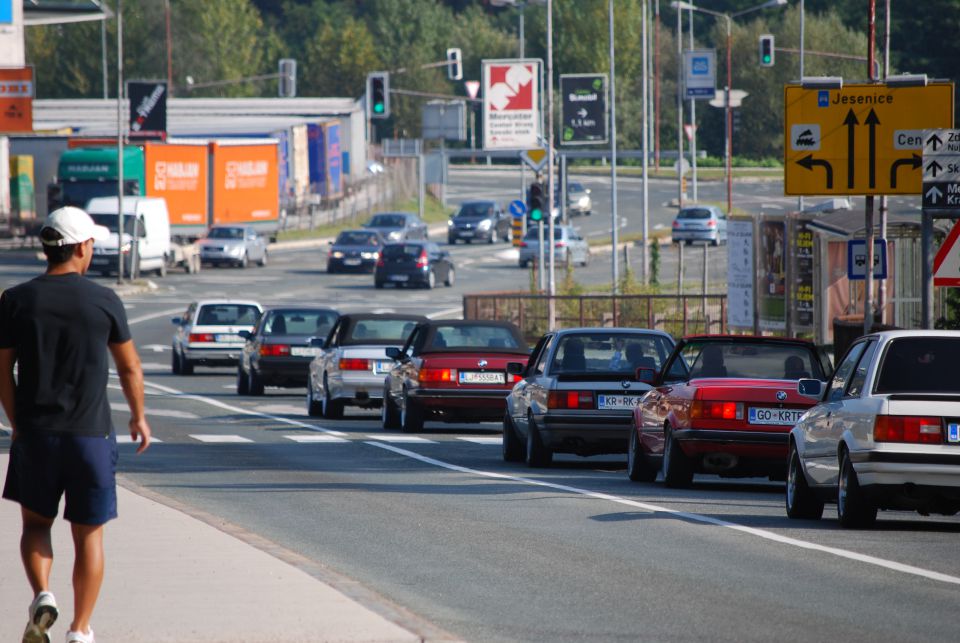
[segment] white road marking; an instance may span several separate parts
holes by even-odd
[[[185,309],[184,305],[179,307],[149,314],[134,318],[128,320],[128,325],[136,324],[142,322],[178,313],[182,313]]]
[[[156,370],[165,371],[171,368],[169,363],[165,364],[160,363],[142,362],[141,366],[143,370],[158,371]]]
[[[147,408],[146,411],[148,418],[152,416],[163,417],[168,417],[184,419],[191,419],[196,420],[201,418],[198,415],[187,411],[172,409],[163,409]],[[129,412],[129,407],[124,403],[110,403],[110,407],[112,411],[123,412]]]
[[[140,346],[141,350],[155,352],[159,353],[168,350],[172,350],[171,346],[159,344],[148,344],[146,345]]]
[[[216,444],[225,443],[253,443],[253,441],[238,435],[201,434],[190,434],[189,437],[204,443],[212,443]]]
[[[131,444],[135,443],[133,439],[131,438],[129,434],[117,434],[116,438],[117,444]],[[164,443],[161,439],[151,436],[151,444],[160,443]],[[136,443],[139,444],[139,440]]]
[[[263,413],[272,414],[287,414],[300,415],[304,414],[304,406],[297,406],[290,404],[276,404],[272,405],[263,405],[255,407],[256,410]]]
[[[458,437],[457,440],[483,445],[502,445],[502,437]]]
[[[285,435],[284,438],[299,443],[349,443],[351,440],[329,435]]]
[[[383,435],[368,435],[367,437],[385,442],[392,443],[424,444],[436,444],[435,441],[415,436]]]
[[[535,479],[468,468],[427,457],[417,453],[375,441],[369,441],[365,444],[393,452],[427,464],[462,473],[500,480],[506,480],[539,487],[543,487],[640,509],[728,529],[797,548],[818,552],[894,571],[950,584],[960,585],[960,577],[946,574],[886,559],[839,548],[832,547],[781,535],[771,531],[751,527],[705,515],[682,511],[612,495]]]

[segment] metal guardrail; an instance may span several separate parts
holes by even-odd
[[[726,320],[727,296],[723,294],[676,295],[555,295],[556,328],[583,327],[639,327],[666,331],[676,337],[690,334],[727,332]],[[463,318],[508,321],[517,325],[529,342],[534,341],[547,331],[548,309],[550,296],[524,293],[486,293],[464,295],[463,300]]]

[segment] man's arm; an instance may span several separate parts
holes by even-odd
[[[15,382],[13,372],[14,366],[16,359],[16,351],[12,348],[4,348],[0,350],[0,401],[8,419],[8,423],[12,430],[12,437],[16,438],[15,411]]]
[[[149,447],[151,440],[151,431],[145,416],[143,375],[140,360],[132,340],[126,342],[109,344],[110,351],[115,362],[120,380],[121,386],[131,412],[129,427],[131,437],[135,442],[139,438],[140,443],[136,452],[141,453]]]

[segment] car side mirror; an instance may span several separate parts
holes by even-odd
[[[175,317],[171,319],[171,323],[175,325],[183,325],[183,319],[180,317]]]
[[[237,334],[244,339],[249,341],[253,336],[253,335],[250,331],[246,330],[240,330]]]
[[[327,243],[327,244],[332,246],[333,244],[334,246],[334,242],[333,240],[329,240]]]
[[[799,379],[797,386],[798,393],[803,396],[816,399],[820,399],[823,393],[824,387],[824,383],[816,379]]]
[[[638,367],[635,372],[635,380],[643,383],[652,384],[656,377],[656,372],[654,369],[647,367]]]
[[[386,356],[394,360],[400,360],[404,354],[401,349],[395,346],[390,346],[385,349]]]
[[[506,372],[511,375],[522,375],[525,369],[525,364],[520,362],[508,362],[506,366]]]
[[[325,338],[319,337],[311,337],[309,340],[309,346],[319,348],[324,348],[326,343]]]

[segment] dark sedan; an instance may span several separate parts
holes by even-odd
[[[372,272],[375,268],[380,252],[385,244],[383,237],[376,231],[362,230],[345,230],[340,232],[335,240],[331,242],[327,264],[327,272],[332,274],[339,272],[353,271],[362,272]]]
[[[448,220],[448,243],[454,244],[461,240],[469,244],[474,240],[487,242],[493,244],[499,240],[510,241],[512,222],[511,217],[505,214],[497,203],[489,200],[464,202],[458,212]]]
[[[404,212],[376,213],[370,220],[362,225],[365,229],[378,232],[387,242],[394,242],[419,239],[428,240],[428,228],[425,222],[419,218],[416,214]]]
[[[338,318],[340,313],[333,309],[317,307],[279,307],[266,310],[252,332],[246,331],[240,333],[246,340],[238,366],[236,390],[239,395],[262,395],[266,385],[285,387],[301,387],[307,385],[310,363],[321,350],[310,343],[313,337],[325,338]]]
[[[399,286],[407,285],[417,287],[433,288],[439,282],[451,287],[455,280],[455,268],[449,253],[440,249],[438,245],[431,242],[417,241],[386,245],[381,253],[374,274],[375,287],[380,288],[389,283]]]

